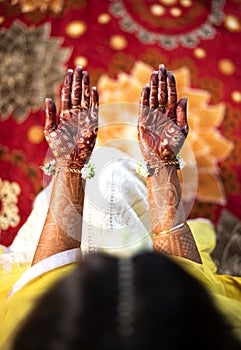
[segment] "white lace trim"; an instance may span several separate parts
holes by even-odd
[[[33,254],[33,252],[24,252],[14,253],[4,252],[3,250],[3,254],[0,254],[0,263],[2,270],[6,270],[7,271],[11,270],[13,266],[11,265],[15,264],[19,264],[21,267],[21,264],[30,264],[32,260]]]
[[[81,251],[78,247],[74,249],[68,250],[54,255],[47,258],[41,261],[33,266],[25,272],[13,286],[10,292],[9,291],[8,300],[14,294],[24,287],[28,283],[32,280],[41,275],[56,268],[80,261],[81,257]]]

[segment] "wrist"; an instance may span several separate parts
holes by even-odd
[[[74,160],[62,160],[64,159],[58,160],[52,159],[51,161],[40,167],[46,175],[58,177],[63,174],[66,176],[67,175],[82,177],[82,179],[91,179],[95,174],[95,170],[94,165],[89,162],[87,163],[82,162]]]
[[[155,157],[152,159],[147,160],[147,169],[149,173],[149,176],[154,175],[158,175],[159,171],[169,168],[176,168],[176,170],[178,170],[182,169],[185,165],[186,164],[183,160],[181,156],[178,153],[177,157],[174,153],[172,156],[160,158],[159,157]]]
[[[56,161],[56,168],[59,168],[59,170],[64,169],[73,169],[80,170],[84,167],[85,163],[86,162],[69,159],[68,160],[58,159]]]
[[[179,170],[180,168],[180,164],[178,159],[176,158],[172,159],[174,160],[160,160],[157,162],[148,162],[147,164],[147,168],[149,176],[157,176],[160,172],[169,170],[167,168]]]
[[[186,227],[189,231],[189,227],[186,222],[187,221],[182,221],[184,222],[180,222],[174,226],[174,223],[173,225],[167,224],[166,226],[164,225],[161,227],[165,227],[158,231],[154,228],[152,233],[153,237],[153,239],[157,238],[157,237],[170,234],[174,234],[176,232],[180,232],[182,228]]]
[[[183,226],[168,233],[167,234],[153,235],[153,249],[160,252],[165,254],[169,254],[175,256],[179,256],[193,261],[198,263],[202,263],[202,262],[196,243],[189,227],[186,222]]]

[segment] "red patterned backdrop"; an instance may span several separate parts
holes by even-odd
[[[62,79],[67,68],[72,68],[76,65],[81,65],[90,72],[92,85],[97,84],[102,103],[123,102],[138,103],[142,86],[146,83],[151,71],[157,68],[159,63],[164,63],[168,69],[175,71],[179,93],[188,97],[190,129],[189,143],[195,156],[198,173],[198,185],[195,202],[189,217],[203,216],[209,218],[216,224],[224,207],[237,218],[241,218],[241,156],[241,90],[240,86],[241,76],[241,4],[240,0],[218,1],[170,0],[116,0],[110,1],[86,0],[20,0],[6,1],[0,0],[0,185],[0,243],[7,246],[11,244],[19,228],[25,221],[31,210],[33,201],[42,186],[42,174],[39,166],[43,164],[48,146],[43,138],[44,106],[45,97],[53,97],[56,101]],[[112,136],[111,130],[102,137]],[[119,129],[120,136],[127,131]]]

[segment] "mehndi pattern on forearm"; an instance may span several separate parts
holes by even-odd
[[[201,264],[201,259],[195,241],[189,228],[186,224],[175,232],[167,234],[161,235],[157,235],[153,237],[153,248],[158,251],[162,253],[170,255],[179,256],[196,262]]]
[[[55,182],[51,199],[50,206],[49,210],[55,223],[68,235],[69,235],[80,242],[81,240],[82,219],[83,213],[84,195],[84,191],[85,181],[83,181],[80,174],[75,174],[68,173],[59,175]]]
[[[181,192],[180,187],[178,183],[178,179],[175,166],[166,168],[162,168],[159,172],[157,176],[149,176],[147,179],[148,201],[149,201],[150,213],[152,227],[152,231],[156,233],[170,228],[181,222],[185,222],[186,219],[184,215],[181,199]]]
[[[74,238],[64,232],[61,228],[53,219],[49,211],[46,218],[45,226],[40,239],[33,259],[32,264],[33,265],[42,260],[50,256],[65,250],[79,247],[79,241],[74,239]]]

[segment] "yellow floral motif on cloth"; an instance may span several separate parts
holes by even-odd
[[[197,168],[198,182],[196,197],[199,201],[208,202],[224,205],[226,201],[224,187],[221,179],[219,175],[219,162],[223,161],[228,158],[233,148],[233,143],[222,135],[218,129],[223,120],[225,111],[225,106],[222,102],[215,105],[210,105],[210,94],[206,90],[200,89],[195,89],[191,87],[190,71],[187,67],[183,67],[173,72],[176,78],[177,90],[179,94],[178,98],[184,97],[188,97],[188,118],[190,130],[187,140],[195,159]],[[98,144],[106,144],[108,140],[115,140],[115,146],[127,153],[131,154],[131,148],[128,142],[122,142],[122,140],[130,140],[137,139],[136,124],[138,113],[138,107],[141,89],[149,81],[153,68],[142,62],[137,62],[134,66],[130,74],[123,73],[119,73],[116,80],[110,78],[106,75],[102,75],[99,80],[98,86],[103,106],[110,104],[113,105],[112,109],[101,114],[101,122],[109,127],[100,129],[98,137]],[[185,148],[182,156],[188,165],[189,155],[185,153]],[[116,101],[122,102],[122,107],[116,107]],[[118,108],[121,112],[118,116]],[[106,109],[102,106],[102,110]]]
[[[6,180],[2,180],[0,177],[0,202],[1,206],[0,215],[0,232],[9,228],[10,227],[15,227],[19,224],[20,220],[18,205],[18,197],[20,193],[21,192],[20,187],[16,182],[10,182]]]

